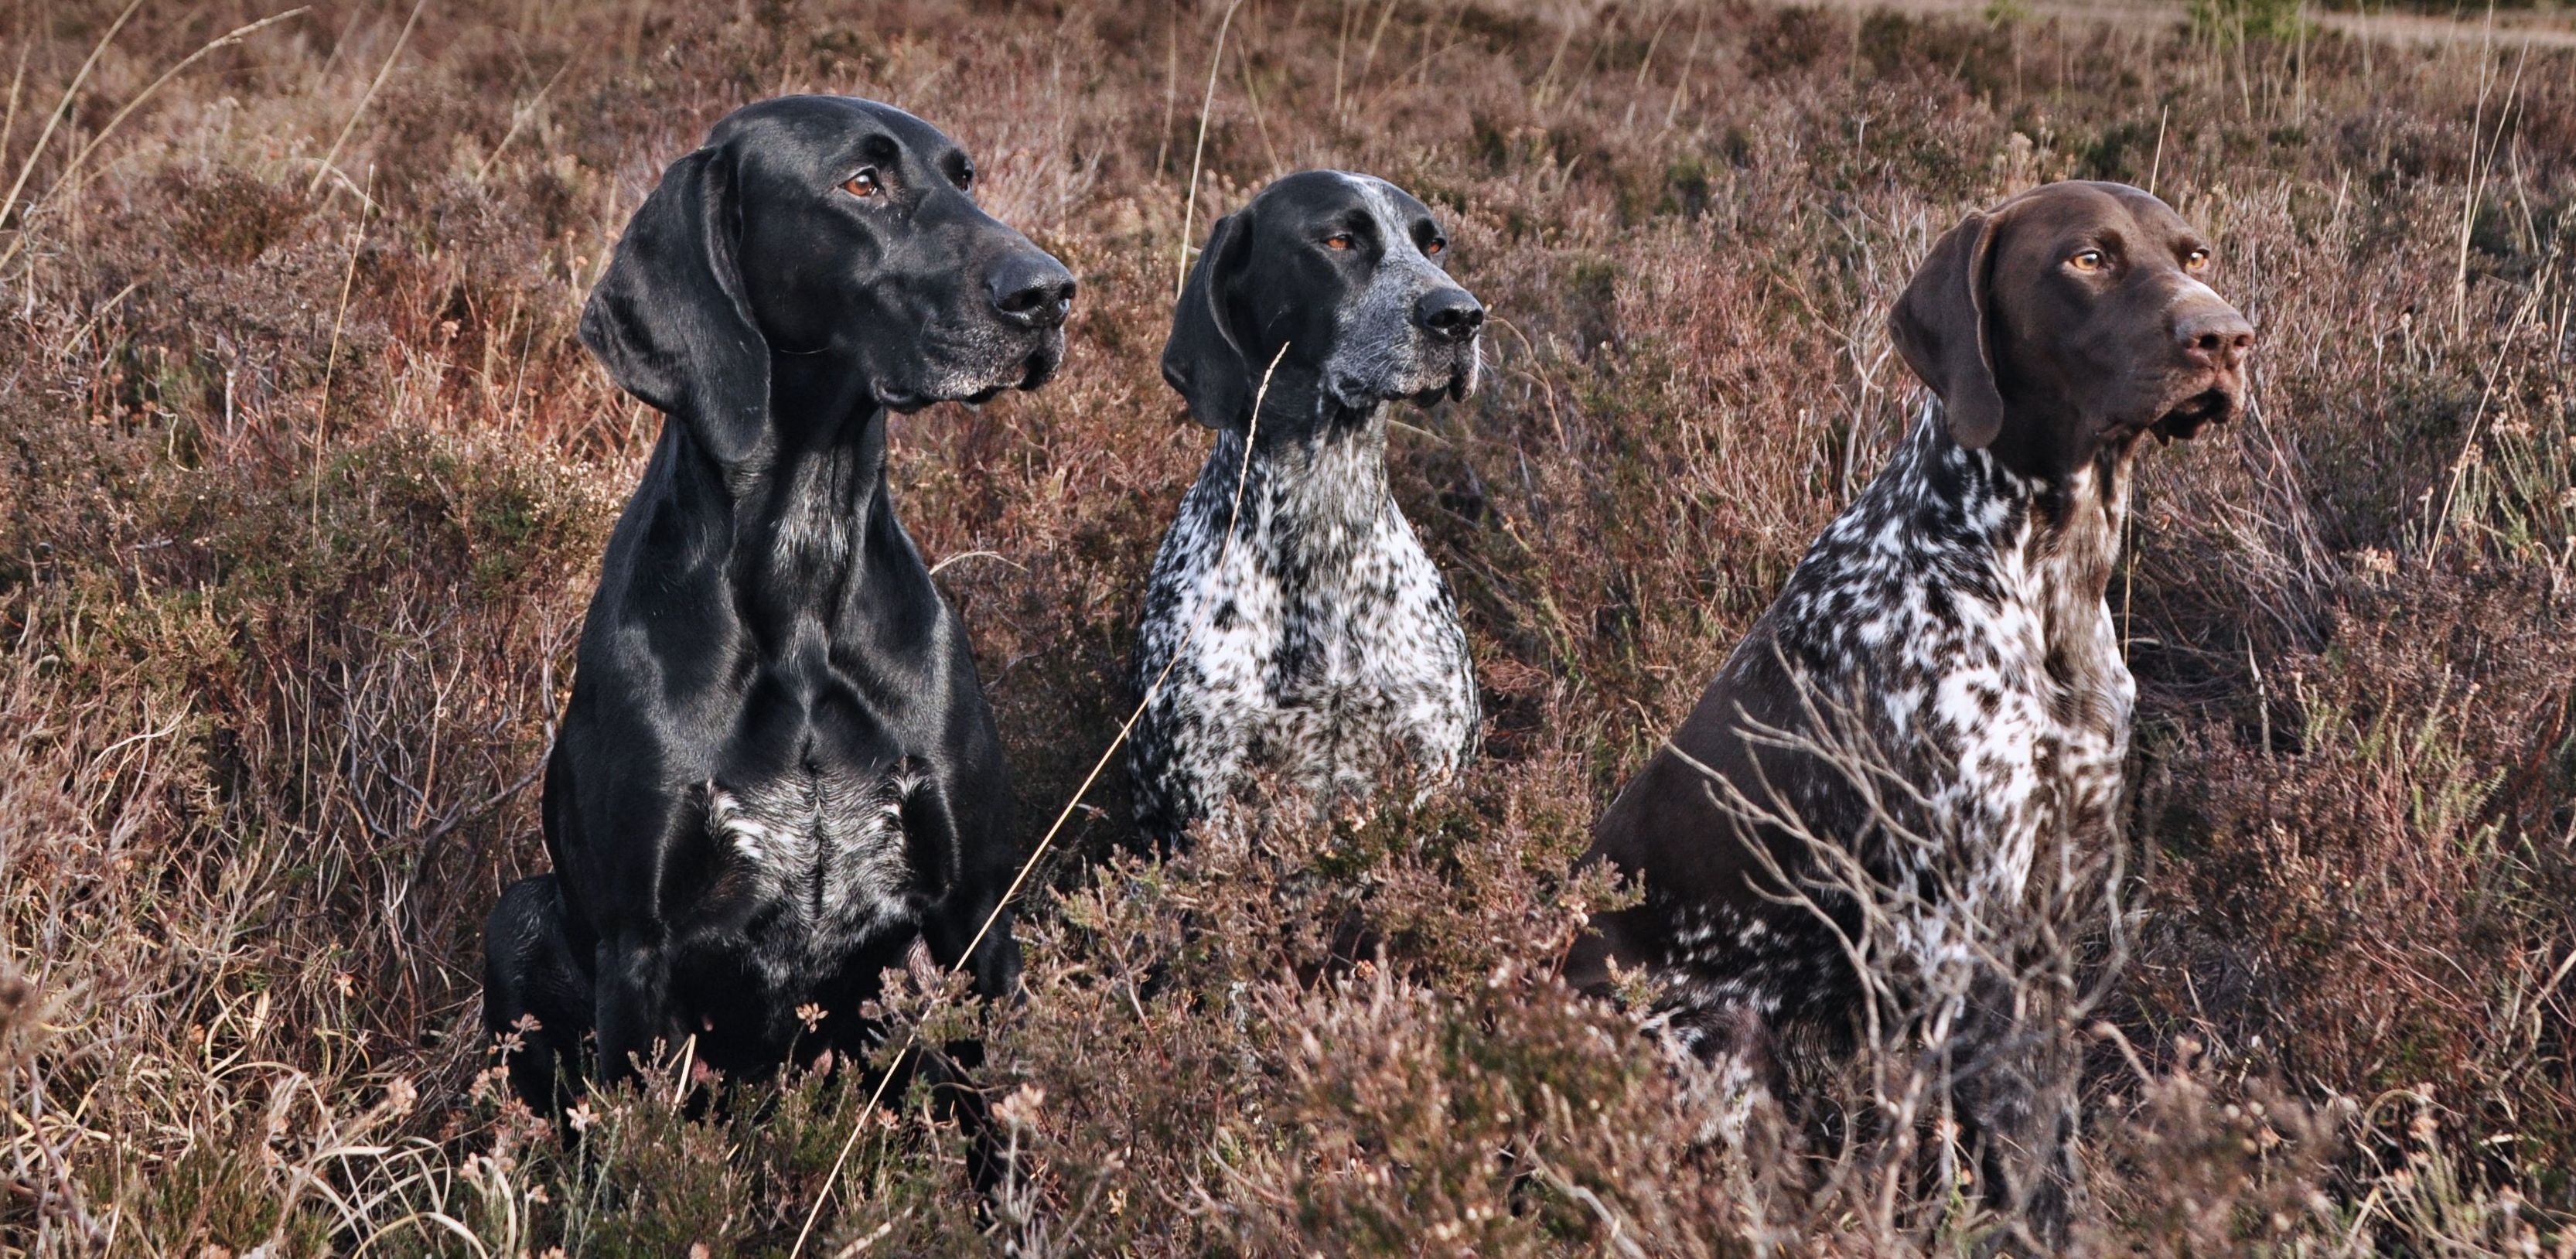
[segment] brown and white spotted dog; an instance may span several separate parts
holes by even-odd
[[[1771,865],[1794,881],[1815,872],[1815,850],[1780,822],[1793,815],[1813,837],[1854,852],[1873,879],[1920,893],[1897,938],[1924,972],[1959,964],[1984,916],[2016,911],[2045,840],[2097,845],[2115,839],[2134,691],[2104,598],[2126,514],[2133,458],[2143,436],[2188,437],[2237,410],[2253,327],[2204,282],[2212,252],[2202,237],[2157,198],[2127,185],[2068,181],[2027,191],[1965,221],[1938,241],[1891,315],[1895,345],[1934,395],[1885,469],[1815,543],[1677,732],[1599,819],[1588,861],[1607,861],[1643,882],[1643,904],[1598,916],[1567,962],[1570,983],[1603,987],[1611,959],[1656,977],[1682,1040],[1775,1088],[1774,1037],[1793,1023],[1847,1038],[1863,992],[1836,934],[1856,931],[1856,906],[1827,897],[1831,928],[1805,908],[1784,905]],[[1860,746],[1879,757],[1881,781],[1833,764],[1817,748]],[[1934,845],[1889,842],[1888,822],[1944,840]]]

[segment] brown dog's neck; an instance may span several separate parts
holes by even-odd
[[[2090,458],[2061,473],[2037,474],[2016,470],[2001,452],[1963,447],[1952,436],[1940,400],[1931,397],[1888,470],[1898,481],[1923,487],[1923,500],[1913,506],[1919,526],[1936,535],[1976,541],[2000,560],[2021,559],[2053,569],[2051,586],[2068,597],[2101,600],[2123,536],[2138,442],[2135,434],[2097,445]]]

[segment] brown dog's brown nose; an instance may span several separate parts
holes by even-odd
[[[2191,312],[2177,320],[2175,331],[2186,358],[2197,364],[2224,370],[2234,369],[2251,350],[2254,340],[2254,331],[2249,321],[2232,307],[2222,305]]]

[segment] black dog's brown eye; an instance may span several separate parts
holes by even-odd
[[[872,169],[862,171],[853,176],[843,184],[842,188],[853,196],[864,199],[875,197],[881,192],[882,186],[876,173]]]
[[[2211,252],[2205,248],[2194,248],[2185,256],[2185,266],[2188,270],[2197,271],[2205,269],[2211,260]]]
[[[1355,238],[1348,232],[1334,234],[1326,238],[1325,243],[1329,248],[1339,251],[1354,248]]]
[[[2102,269],[2106,262],[2105,254],[2099,249],[2086,249],[2076,253],[2068,259],[2068,265],[2081,272],[2093,272]]]
[[[954,172],[954,183],[960,191],[970,190],[976,177],[976,171],[972,164],[961,160]]]

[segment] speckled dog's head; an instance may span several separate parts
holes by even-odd
[[[1265,374],[1276,360],[1262,425],[1301,428],[1327,418],[1330,411],[1360,412],[1403,397],[1424,404],[1467,395],[1480,373],[1483,306],[1445,273],[1448,240],[1428,206],[1380,178],[1337,171],[1308,171],[1275,180],[1242,209],[1218,222],[1187,279],[1164,355],[1162,372],[1201,422],[1222,430],[1245,425]]]

